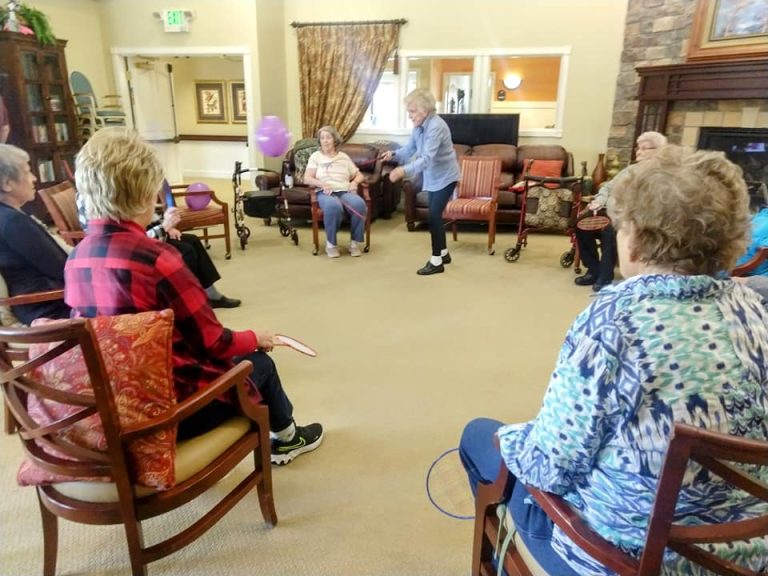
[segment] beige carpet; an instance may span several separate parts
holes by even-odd
[[[590,290],[573,286],[574,271],[562,269],[557,260],[570,244],[563,236],[533,235],[517,264],[505,263],[502,253],[515,242],[514,231],[500,232],[495,257],[485,254],[486,234],[478,229],[460,233],[458,244],[448,240],[454,261],[441,276],[419,277],[414,272],[427,260],[429,239],[425,230],[408,233],[400,212],[391,220],[374,222],[372,252],[358,259],[311,256],[310,228],[300,227],[298,248],[256,219],[246,219],[253,235],[245,252],[236,247],[231,260],[225,261],[222,241],[214,241],[211,251],[224,279],[218,285],[227,295],[243,299],[242,308],[221,311],[220,320],[232,328],[260,327],[294,336],[317,348],[319,355],[315,360],[285,349],[273,352],[300,423],[319,420],[326,428],[325,443],[318,450],[274,471],[274,481],[279,524],[275,529],[264,528],[255,495],[248,496],[212,530],[188,548],[149,566],[151,576],[212,575],[468,575],[471,554],[472,522],[452,519],[435,510],[425,494],[425,475],[432,461],[445,450],[456,446],[465,422],[479,415],[515,422],[534,416],[568,324],[589,301]],[[0,501],[0,574],[24,576],[41,573],[42,563],[40,524],[34,489],[15,487],[15,472],[21,454],[16,437],[1,436],[3,497]],[[59,574],[116,575],[129,573],[127,554],[119,527],[91,527],[60,522]],[[147,524],[146,542],[153,542],[165,526],[194,517],[207,504],[205,496],[173,518]],[[246,462],[224,482],[231,485],[245,473]]]

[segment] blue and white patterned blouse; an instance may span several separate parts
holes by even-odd
[[[589,307],[576,318],[566,337],[539,413],[532,422],[499,428],[501,454],[512,473],[523,482],[564,496],[596,532],[629,553],[640,554],[666,448],[675,421],[745,437],[768,440],[768,315],[757,293],[729,280],[716,280],[707,276],[645,275],[602,290]],[[677,519],[697,523],[699,519],[734,520],[765,512],[768,505],[730,488],[714,476],[703,483],[688,470],[677,509]],[[610,574],[555,528],[552,547],[580,574]],[[733,547],[714,548],[720,555],[747,562],[753,570],[768,570],[768,539],[758,539]],[[666,556],[664,574],[706,574],[671,552]],[[768,473],[763,469],[763,480],[768,482]]]

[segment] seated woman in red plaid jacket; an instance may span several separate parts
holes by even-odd
[[[227,371],[235,360],[246,359],[253,363],[251,381],[269,408],[272,434],[272,463],[286,464],[298,455],[318,448],[323,438],[322,425],[296,426],[293,419],[293,407],[284,390],[272,359],[266,353],[273,348],[273,335],[265,331],[233,331],[222,326],[216,318],[203,287],[185,264],[179,252],[170,245],[147,237],[146,230],[154,215],[155,202],[163,180],[163,169],[153,149],[133,131],[126,128],[106,128],[95,133],[78,154],[76,161],[76,182],[79,193],[85,196],[89,220],[88,235],[72,252],[65,266],[65,300],[75,315],[88,317],[170,309],[174,311],[173,368],[177,400],[183,400]],[[214,402],[208,412],[194,421],[181,421],[178,435],[183,438],[203,433],[230,416],[236,410],[230,402]]]

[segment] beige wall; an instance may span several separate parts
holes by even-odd
[[[558,143],[573,151],[577,160],[593,160],[607,143],[628,0],[480,0],[471,6],[457,0],[445,0],[439,3],[404,0],[324,0],[185,0],[183,7],[197,12],[188,34],[166,34],[151,13],[164,7],[155,0],[36,0],[35,6],[49,14],[56,34],[71,41],[68,51],[69,66],[93,75],[93,83],[104,91],[112,87],[111,63],[105,55],[111,47],[173,47],[179,49],[218,46],[246,46],[254,57],[250,69],[254,82],[252,109],[257,120],[267,113],[281,116],[295,135],[301,133],[296,34],[290,22],[407,18],[408,22],[402,29],[400,47],[405,50],[469,50],[503,48],[513,49],[570,46],[571,54],[562,138],[522,139],[526,142]]]
[[[57,37],[68,41],[66,49],[68,72],[79,71],[85,74],[91,83],[97,98],[105,94],[114,93],[114,86],[108,49],[102,32],[101,17],[98,3],[93,0],[33,0],[30,4],[47,15],[54,33]]]
[[[173,65],[174,75],[174,87],[176,98],[176,111],[179,134],[203,135],[207,134],[243,136],[247,134],[246,124],[234,124],[230,122],[219,124],[197,123],[195,81],[224,81],[226,86],[225,96],[227,101],[228,115],[231,121],[232,112],[230,88],[229,83],[233,81],[243,81],[243,59],[229,56],[212,58],[205,57],[177,58],[167,61]]]
[[[559,143],[574,153],[577,161],[586,160],[592,163],[599,152],[605,150],[610,124],[615,86],[620,60],[627,0],[480,0],[471,4],[457,0],[444,0],[439,3],[408,0],[326,0],[322,2],[311,0],[285,0],[285,24],[292,22],[388,19],[405,18],[409,22],[402,27],[400,45],[403,50],[446,50],[459,49],[526,48],[568,46],[572,47],[562,138],[523,139],[522,142]],[[285,40],[287,71],[288,123],[294,133],[300,133],[300,112],[297,45],[295,31],[289,28]]]

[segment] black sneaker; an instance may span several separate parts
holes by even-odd
[[[323,429],[321,424],[314,423],[307,426],[296,426],[296,432],[293,438],[288,441],[280,441],[274,438],[271,443],[271,463],[279,465],[284,465],[289,463],[300,454],[314,450],[321,444],[323,437]]]
[[[222,296],[221,298],[215,299],[209,299],[209,303],[212,308],[235,308],[241,306],[241,300]]]
[[[428,261],[425,266],[416,271],[418,275],[430,275],[444,272],[444,267],[442,263],[436,266],[431,263],[431,261]]]

